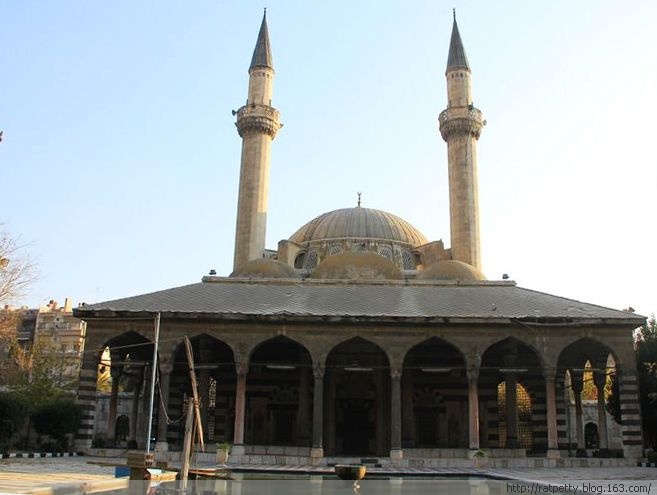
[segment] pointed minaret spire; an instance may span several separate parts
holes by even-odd
[[[453,23],[446,71],[455,68],[460,68],[470,70],[469,64],[467,58],[459,32],[455,14],[455,9],[453,9]]]
[[[266,8],[265,8],[261,25],[256,44],[249,69],[252,69],[256,67],[268,67],[273,69],[273,62],[266,18]]]

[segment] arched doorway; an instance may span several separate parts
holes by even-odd
[[[204,439],[206,443],[232,442],[233,436],[236,375],[232,349],[225,343],[207,334],[201,334],[190,339],[194,361],[194,366],[198,388]],[[167,441],[181,447],[184,434],[184,422],[183,418],[192,395],[191,384],[184,343],[180,343],[174,354],[173,369],[171,373],[168,415],[171,421],[167,433]]]
[[[146,421],[148,406],[145,391],[150,374],[153,357],[153,345],[151,341],[135,331],[128,331],[111,338],[102,346],[103,350],[99,355],[96,380],[98,399],[102,401],[103,394],[108,402],[104,434],[97,432],[97,438],[104,438],[107,446],[125,446],[127,441],[143,446],[146,440]],[[129,414],[119,422],[119,408]]]
[[[402,379],[402,445],[406,448],[466,448],[468,444],[468,411],[467,380],[463,356],[456,347],[439,338],[432,338],[413,347],[407,354],[404,360]]]
[[[388,358],[382,349],[376,345],[357,336],[338,345],[327,355],[326,368],[326,394],[325,403],[327,407],[324,429],[327,433],[327,450],[329,455],[387,455],[390,444],[390,372]]]
[[[541,359],[536,351],[526,344],[514,338],[508,338],[489,347],[482,356],[479,384],[481,401],[480,411],[485,427],[482,433],[482,446],[491,448],[524,449],[534,452],[547,452],[547,442],[546,388]]]
[[[574,427],[569,431],[567,436],[575,441],[568,446],[579,456],[585,456],[593,434],[587,439],[586,427],[584,423],[583,402],[595,403],[597,414],[597,422],[595,438],[595,442],[599,457],[605,457],[609,455],[609,440],[607,418],[607,397],[612,387],[612,381],[616,371],[615,360],[610,348],[594,339],[588,338],[583,338],[564,348],[558,359],[558,375],[565,382],[564,390],[561,394],[566,404],[566,412],[574,421]]]
[[[312,361],[309,353],[304,346],[284,336],[279,336],[259,344],[251,354],[247,379],[246,394],[245,443],[255,445],[310,446],[311,437],[312,399]]]

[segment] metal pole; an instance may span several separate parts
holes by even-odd
[[[155,337],[152,367],[151,383],[150,400],[147,432],[146,445],[146,454],[150,453],[150,441],[151,437],[154,403],[155,385],[157,368],[159,335],[160,329],[160,313],[158,312],[155,319]]]

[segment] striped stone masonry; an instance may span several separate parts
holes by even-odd
[[[635,370],[624,369],[619,373],[620,377],[619,387],[620,395],[621,422],[623,449],[626,457],[630,458],[642,456],[642,433],[640,407],[638,396],[638,384]]]

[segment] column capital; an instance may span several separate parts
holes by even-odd
[[[394,380],[400,380],[402,375],[403,371],[402,367],[391,367],[390,370],[391,379]]]
[[[557,368],[558,367],[549,365],[543,367],[543,375],[546,381],[550,381],[554,382],[556,380]]]
[[[593,374],[593,380],[596,387],[600,388],[605,386],[607,377],[606,370],[601,370],[599,371],[594,371]]]
[[[160,359],[159,364],[159,370],[161,374],[163,374],[170,375],[173,370],[173,364],[172,360],[166,360]]]
[[[324,377],[325,373],[325,366],[322,364],[314,364],[312,369],[314,378],[317,379],[321,379]]]
[[[476,367],[472,366],[474,367],[468,367],[466,370],[466,374],[468,381],[472,382],[477,380],[480,372],[480,369],[477,365]]]
[[[244,376],[248,374],[249,367],[249,363],[245,360],[241,360],[243,361],[236,361],[235,364],[236,368],[236,372],[238,376]]]

